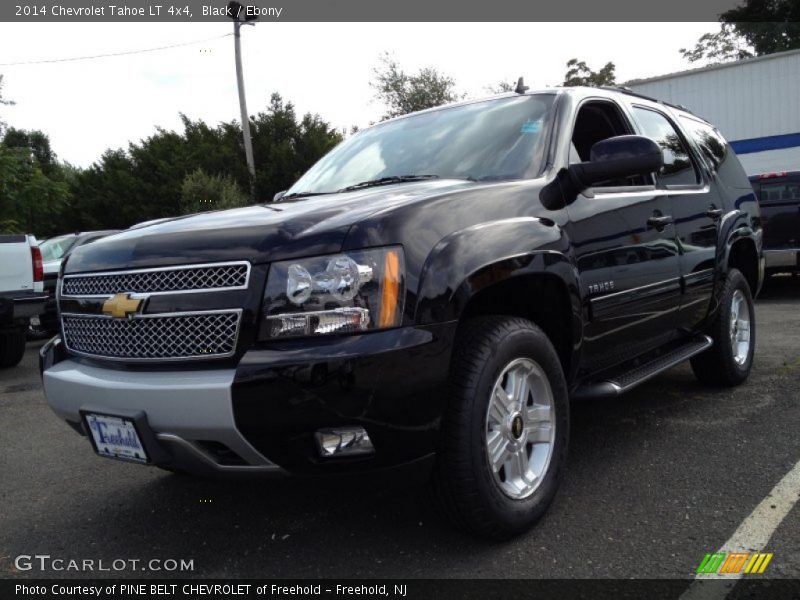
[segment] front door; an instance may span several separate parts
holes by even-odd
[[[674,224],[669,200],[655,185],[652,176],[605,182],[585,191],[567,209],[570,216],[569,232],[580,276],[585,315],[583,356],[587,371],[594,372],[608,368],[662,345],[674,337],[676,313],[680,303],[679,261]],[[580,107],[574,126],[571,162],[588,160],[591,146],[602,139],[634,132],[627,119],[614,101],[589,101]]]
[[[678,258],[669,200],[654,190],[627,192],[595,188],[593,197],[581,196],[568,208],[573,226],[573,238],[589,318],[584,334],[586,359],[591,371],[602,370],[665,344],[674,336],[676,315],[681,295]]]

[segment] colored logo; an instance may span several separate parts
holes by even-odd
[[[746,552],[738,553],[731,553],[720,552],[716,553],[707,553],[700,564],[696,571],[699,574],[710,574],[714,573],[723,574],[731,574],[744,572],[746,574],[762,574],[773,557],[773,553],[750,553]]]
[[[144,300],[140,298],[131,298],[129,293],[119,293],[105,301],[102,308],[102,312],[116,318],[124,318],[129,316],[138,312]]]

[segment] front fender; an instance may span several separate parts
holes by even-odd
[[[564,231],[549,219],[521,217],[487,222],[454,232],[442,239],[433,249],[426,260],[421,273],[414,319],[415,323],[426,324],[457,319],[469,299],[482,289],[512,277],[536,273],[548,273],[556,276],[577,291],[577,274],[569,258],[569,244]]]

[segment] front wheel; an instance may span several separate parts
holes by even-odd
[[[528,529],[544,514],[555,494],[564,470],[569,435],[569,408],[567,388],[558,355],[546,335],[530,321],[511,317],[481,317],[465,323],[459,332],[451,367],[448,404],[443,422],[442,441],[432,487],[439,505],[453,522],[469,532],[495,539],[507,539]]]
[[[691,365],[696,376],[701,382],[711,385],[728,387],[741,384],[748,378],[753,362],[756,336],[754,303],[749,285],[741,272],[736,269],[730,269],[722,289],[718,311],[709,331],[714,343],[711,349],[692,358]]]

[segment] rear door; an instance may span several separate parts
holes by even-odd
[[[724,212],[724,204],[715,186],[710,185],[709,176],[700,163],[681,129],[666,112],[652,107],[633,104],[632,111],[643,135],[651,138],[661,147],[664,155],[664,167],[656,176],[657,186],[668,200],[668,209],[673,218],[679,254],[682,294],[676,324],[679,330],[687,333],[691,331],[701,322],[708,312],[713,290],[718,223]]]

